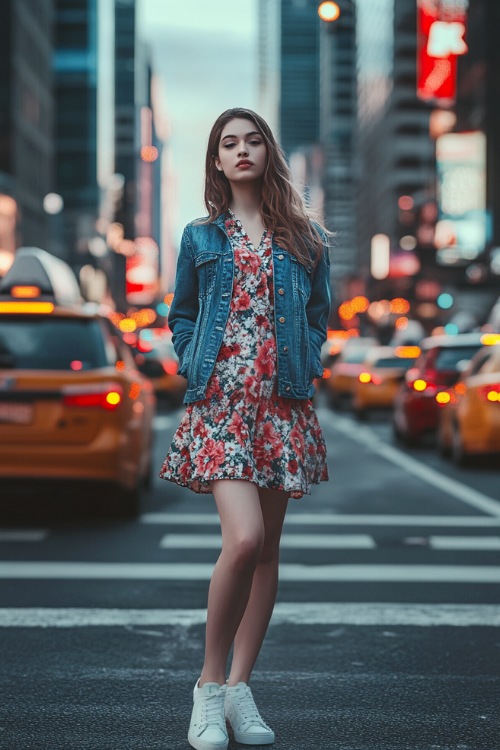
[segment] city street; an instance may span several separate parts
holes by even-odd
[[[431,445],[406,451],[394,445],[387,420],[376,416],[361,427],[347,412],[333,413],[319,400],[318,413],[327,438],[331,481],[314,490],[312,496],[291,503],[282,544],[281,582],[275,614],[253,678],[254,693],[263,714],[276,731],[276,750],[494,750],[498,748],[500,691],[500,490],[497,467],[485,460],[477,469],[459,470],[438,457]],[[22,520],[10,500],[0,526],[1,675],[0,742],[1,750],[160,750],[186,749],[191,693],[201,662],[207,584],[220,542],[212,496],[199,496],[155,478],[138,521],[115,520],[92,510],[86,510],[80,499],[74,512],[68,495],[65,510],[27,502]],[[156,464],[159,469],[181,411],[156,416]]]

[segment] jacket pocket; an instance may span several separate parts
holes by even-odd
[[[199,285],[199,296],[203,298],[211,294],[214,288],[221,261],[221,252],[210,250],[204,250],[195,256],[195,264]]]

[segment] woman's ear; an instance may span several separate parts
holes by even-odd
[[[218,171],[222,172],[223,171],[221,165],[219,158],[216,156],[214,156],[214,162],[216,167]]]

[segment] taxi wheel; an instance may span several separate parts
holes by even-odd
[[[470,458],[466,452],[465,452],[461,435],[459,425],[455,422],[452,427],[452,435],[451,456],[454,464],[461,467],[467,466],[470,462]]]
[[[137,517],[141,510],[141,502],[142,498],[141,487],[137,486],[130,490],[118,486],[113,493],[112,504],[113,515],[114,515],[120,518],[132,519]]]

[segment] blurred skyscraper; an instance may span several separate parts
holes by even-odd
[[[88,252],[88,242],[95,234],[95,224],[99,199],[99,191],[97,178],[98,130],[97,126],[99,66],[103,61],[99,60],[98,30],[99,14],[98,0],[56,0],[55,52],[54,59],[55,91],[55,143],[56,187],[64,202],[64,230],[65,260],[77,265],[78,255],[83,258]]]
[[[349,282],[359,278],[358,220],[359,162],[357,143],[357,86],[356,5],[350,0],[339,1],[340,15],[336,22],[320,22],[320,141],[324,154],[324,214],[328,224],[336,233],[337,243],[332,253],[332,283],[337,298],[349,294]],[[365,290],[352,288],[353,293]]]
[[[56,160],[57,190],[64,199],[64,234],[67,260],[77,269],[86,264],[106,270],[113,300],[121,310],[133,300],[127,298],[127,292],[138,295],[143,286],[136,280],[146,273],[136,256],[138,252],[137,237],[141,235],[141,255],[155,256],[152,266],[158,276],[158,245],[160,241],[160,168],[161,146],[157,140],[152,109],[150,60],[147,48],[138,41],[136,21],[136,0],[56,0],[56,51],[54,64],[56,81]],[[128,284],[128,274],[135,280]]]
[[[337,232],[336,246],[332,254],[332,281],[336,294],[340,293],[340,281],[356,272],[358,266],[356,232],[356,208],[355,199],[357,174],[355,148],[356,113],[356,76],[355,9],[350,0],[343,0],[341,20],[330,28],[318,18],[318,1],[311,0],[261,0],[259,7],[259,61],[260,81],[259,92],[262,111],[272,124],[278,124],[278,136],[288,158],[296,181],[313,207],[323,215],[327,225]]]
[[[0,31],[0,252],[11,254],[14,246],[21,243],[25,245],[46,245],[49,237],[47,217],[43,207],[44,198],[53,188],[53,143],[52,132],[53,110],[52,75],[52,40],[53,0],[2,0]],[[0,259],[0,275],[4,273],[8,258]]]
[[[259,95],[261,110],[279,137],[281,145],[288,155],[298,148],[306,147],[319,142],[319,26],[316,0],[259,0]]]
[[[429,136],[430,107],[417,98],[416,85],[417,43],[416,0],[372,0],[368,3],[358,0],[359,147],[362,169],[359,202],[359,234],[361,261],[367,275],[370,264],[370,251],[372,236],[381,233],[388,235],[393,252],[397,253],[402,238],[408,234],[400,219],[406,210],[409,218],[414,207],[434,197],[435,169],[434,145]]]

